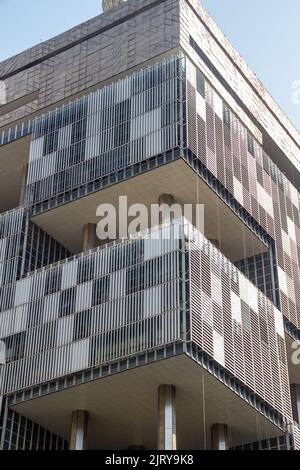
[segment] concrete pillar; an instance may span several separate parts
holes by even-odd
[[[292,406],[293,416],[294,420],[300,423],[300,385],[298,384],[291,384],[291,394]]]
[[[26,185],[28,169],[28,164],[27,164],[23,166],[21,172],[20,187],[19,202],[19,206],[23,206],[24,205],[24,201]]]
[[[85,450],[87,447],[87,435],[88,419],[88,415],[87,411],[83,410],[77,410],[72,413],[71,433],[70,446],[70,450]]]
[[[174,203],[175,205],[175,201],[173,196],[169,194],[161,194],[158,199],[158,204],[161,206],[166,206],[171,207]],[[171,220],[170,219],[169,211],[167,210],[162,210],[159,215],[159,225],[170,222],[173,219],[173,214],[171,214]]]
[[[176,406],[175,402],[176,398],[176,388],[172,385],[160,385],[158,391],[158,450],[177,450],[176,425]]]
[[[212,449],[215,450],[228,450],[229,448],[229,436],[228,425],[224,424],[217,423],[212,426]]]
[[[89,223],[84,225],[83,230],[83,252],[86,253],[90,250],[95,248],[96,246],[97,235],[96,234],[96,224],[93,224]]]

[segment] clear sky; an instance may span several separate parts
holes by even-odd
[[[300,104],[293,103],[292,98],[293,90],[292,86],[295,81],[300,80],[300,0],[202,0],[205,6],[226,35],[296,126],[300,131]],[[61,32],[100,13],[101,0],[0,0],[0,61],[53,36]]]

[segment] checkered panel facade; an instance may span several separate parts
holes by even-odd
[[[52,267],[37,272],[18,281],[11,293],[13,308],[0,313],[0,339],[2,347],[5,351],[5,364],[2,368],[1,387],[2,394],[43,382],[100,364],[104,363],[174,342],[183,340],[181,304],[182,291],[180,242],[171,234],[171,238],[165,240],[161,230],[159,239],[149,238],[116,244]]]
[[[291,418],[291,405],[283,322],[282,315],[274,306],[237,268],[224,257],[216,247],[207,240],[196,230],[192,229],[189,256],[190,294],[191,324],[191,339],[206,353],[274,408],[282,413],[285,417]]]
[[[37,226],[30,221],[28,211],[23,208],[19,208],[0,215],[0,310],[5,310],[11,308],[15,289],[15,281],[19,279],[27,273],[48,264],[70,256],[70,252]]]
[[[166,152],[179,146],[179,125],[180,117],[179,94],[180,77],[183,65],[180,57],[172,57],[88,95],[35,121],[30,152],[26,194],[26,205],[41,204],[51,198],[55,200],[54,204],[67,193],[74,193],[78,187],[84,188],[98,180],[137,164],[152,157]]]
[[[298,328],[300,324],[300,230],[299,207],[299,193],[291,183],[280,171],[250,133],[213,88],[199,69],[187,60],[187,131],[188,147],[207,169],[229,192],[235,199],[245,213],[253,217],[275,242],[279,289],[280,293],[280,305],[283,315]]]

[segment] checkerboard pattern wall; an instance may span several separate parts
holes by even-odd
[[[189,61],[187,61],[187,125],[188,147],[238,202],[260,225],[275,241],[277,266],[280,295],[280,304],[283,315],[299,329],[300,323],[300,240],[299,193],[291,183],[280,171],[246,128],[205,78],[201,71]]]

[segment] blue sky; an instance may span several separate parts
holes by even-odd
[[[203,0],[204,4],[215,20],[255,73],[263,82],[269,91],[300,131],[300,106],[292,103],[292,83],[300,78],[300,0]],[[100,13],[101,0],[0,0],[0,61],[53,36]]]

